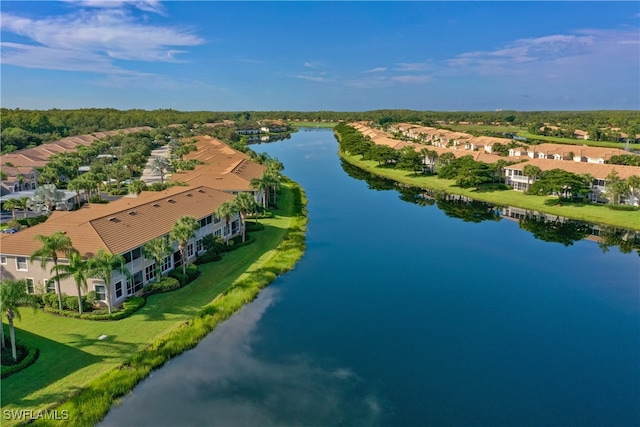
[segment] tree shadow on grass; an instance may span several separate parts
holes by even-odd
[[[97,356],[81,350],[76,347],[57,342],[21,329],[16,327],[16,335],[22,342],[39,349],[40,353],[38,360],[32,365],[2,381],[1,395],[3,408],[9,407],[43,409],[79,389],[79,387],[71,385],[62,385],[55,392],[39,395],[34,398],[29,398],[30,395],[74,373],[80,369],[96,364],[105,359],[101,356]]]
[[[565,199],[559,199],[555,198],[553,199],[549,199],[543,202],[545,205],[550,207],[554,206],[561,207],[583,207],[589,205],[593,205],[593,203],[580,201],[576,201]]]

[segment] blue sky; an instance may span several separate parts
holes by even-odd
[[[2,0],[1,19],[1,106],[11,108],[35,109],[92,107],[228,111],[261,110],[332,111],[362,111],[378,109],[453,110],[559,110],[640,109],[640,2],[521,2],[304,2],[122,1],[114,0],[42,2]]]

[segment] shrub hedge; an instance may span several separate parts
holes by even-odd
[[[35,348],[32,348],[20,343],[16,343],[16,347],[20,349],[24,352],[28,353],[21,361],[16,364],[11,365],[7,365],[3,364],[0,369],[0,379],[4,379],[24,369],[32,364],[36,361],[39,356],[39,349]]]
[[[146,302],[146,298],[133,296],[127,299],[123,304],[121,309],[113,310],[111,314],[109,314],[107,309],[96,310],[80,315],[77,311],[61,310],[48,306],[43,307],[43,311],[49,313],[67,317],[89,320],[119,320],[129,316],[143,307]]]

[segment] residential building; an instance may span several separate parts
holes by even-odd
[[[143,192],[137,197],[125,197],[107,204],[88,204],[76,211],[54,211],[46,222],[26,229],[14,234],[0,234],[0,273],[4,279],[25,279],[30,293],[54,291],[50,262],[44,270],[39,259],[29,263],[30,254],[40,248],[39,242],[33,238],[37,235],[47,236],[59,231],[66,234],[83,257],[91,257],[100,249],[124,256],[128,270],[131,274],[130,278],[115,272],[109,294],[105,288],[105,283],[97,279],[90,279],[88,286],[89,291],[95,290],[101,303],[107,303],[107,293],[111,296],[111,305],[118,306],[128,297],[137,293],[148,283],[155,280],[156,270],[155,261],[144,256],[143,246],[152,239],[160,237],[167,238],[177,220],[184,215],[192,216],[201,223],[194,238],[189,240],[184,261],[174,241],[172,254],[163,260],[161,268],[163,274],[195,259],[198,254],[203,252],[202,239],[207,235],[217,235],[227,239],[242,234],[241,222],[237,214],[232,217],[228,225],[214,214],[222,202],[233,200],[233,195],[205,186],[191,187],[173,187],[161,192]],[[61,292],[74,296],[77,291],[72,278],[61,281]],[[61,256],[60,263],[68,262]]]

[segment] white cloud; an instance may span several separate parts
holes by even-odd
[[[409,72],[416,71],[424,71],[430,69],[431,65],[428,63],[414,62],[416,63],[398,63],[395,69],[397,71],[407,72],[408,70]]]
[[[572,64],[600,66],[605,59],[610,60],[617,58],[624,63],[630,58],[634,59],[638,65],[638,52],[637,48],[638,38],[638,31],[625,31],[584,30],[573,34],[559,34],[535,38],[519,39],[510,44],[491,51],[476,51],[463,53],[445,62],[450,72],[483,75],[534,74],[542,71],[546,75],[553,70],[560,73],[562,66]],[[574,74],[585,71],[584,69],[573,69]]]
[[[401,75],[397,76],[391,77],[391,80],[396,82],[403,83],[410,83],[408,84],[417,83],[423,83],[431,81],[432,77],[429,75]]]
[[[2,63],[31,68],[38,68],[71,71],[86,71],[100,73],[124,73],[123,69],[115,65],[115,61],[180,62],[179,56],[186,51],[182,48],[203,44],[204,40],[185,29],[149,25],[125,9],[117,7],[124,4],[131,5],[144,10],[159,10],[158,2],[88,2],[84,1],[77,4],[89,4],[95,8],[88,10],[84,9],[71,14],[35,19],[8,14],[2,14],[2,30],[32,39],[32,43],[3,43]]]
[[[165,9],[159,1],[151,0],[65,0],[66,2],[83,7],[100,8],[122,8],[128,6],[136,8],[143,11],[156,13],[158,14],[165,15]]]
[[[366,73],[377,73],[384,72],[388,69],[385,67],[377,67],[372,69],[364,71]]]

